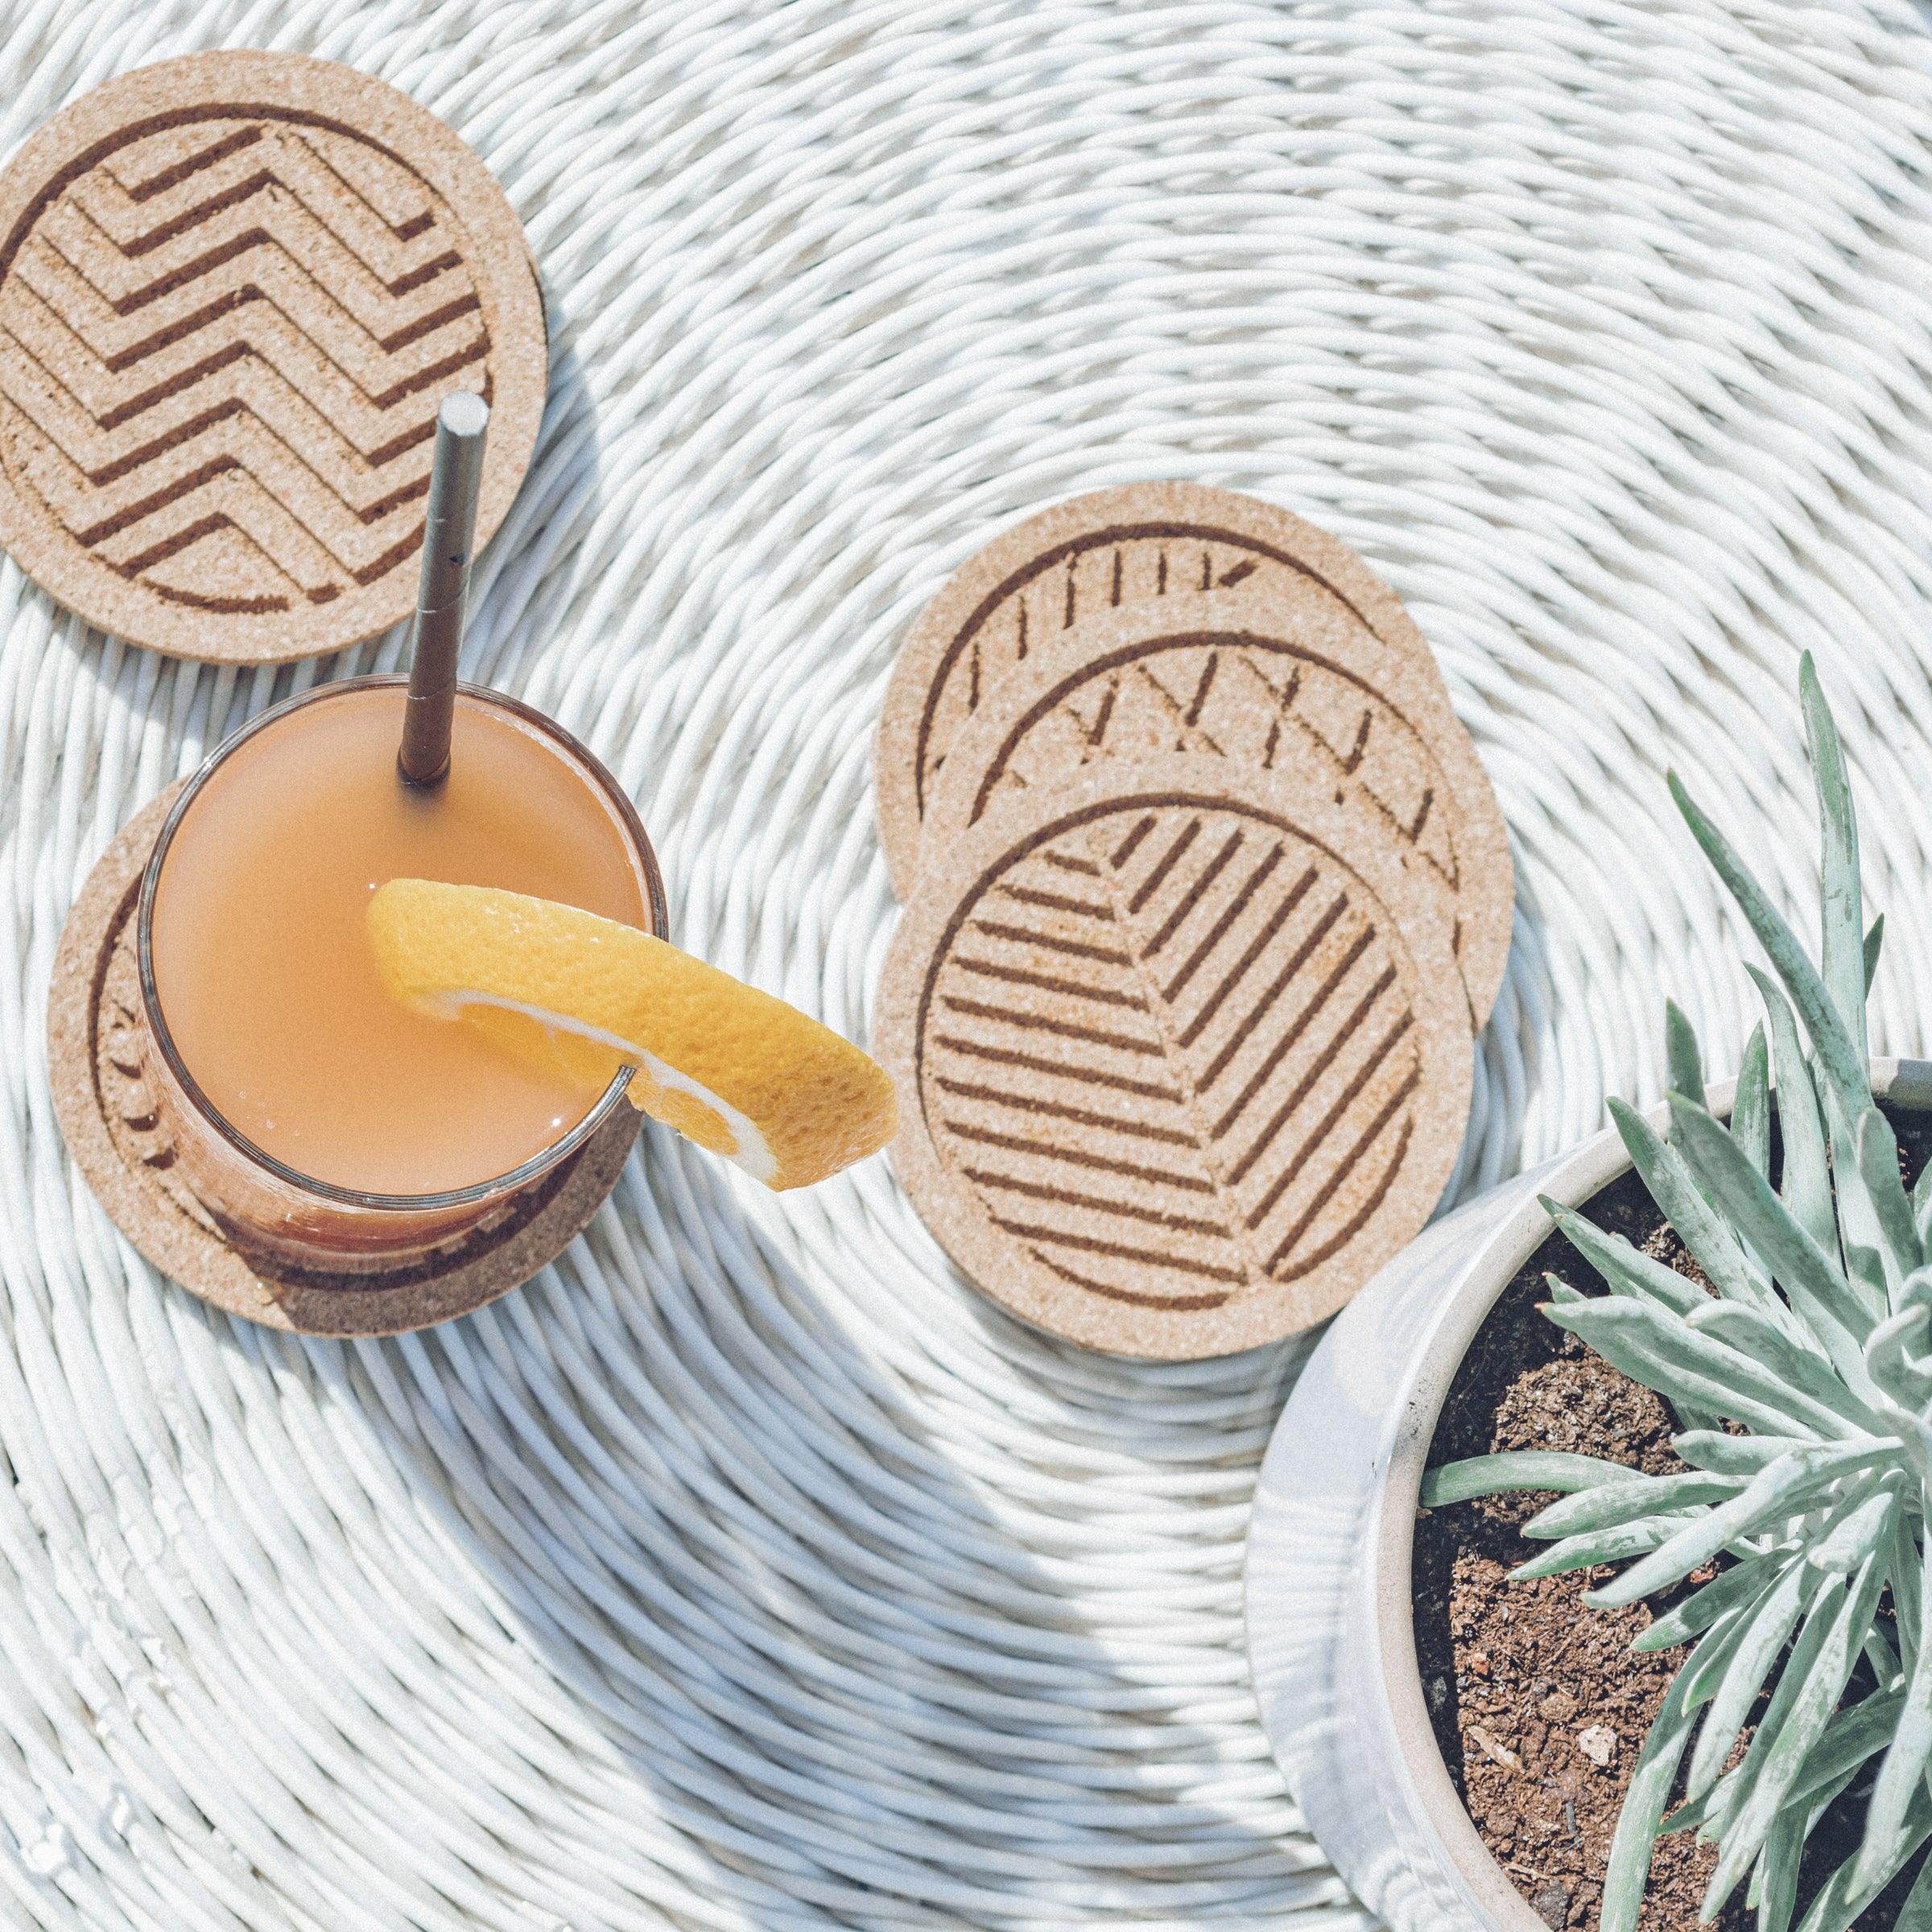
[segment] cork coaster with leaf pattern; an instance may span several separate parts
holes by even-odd
[[[625,1104],[568,1159],[473,1231],[431,1254],[373,1273],[335,1274],[242,1250],[182,1181],[146,1067],[134,927],[142,873],[179,786],[151,803],[118,835],[90,875],[65,923],[53,968],[48,1015],[49,1071],[57,1119],[77,1167],[120,1232],[157,1269],[225,1312],[270,1327],[322,1337],[390,1335],[420,1328],[473,1311],[518,1286],[556,1259],[610,1194],[639,1132],[640,1116]]]
[[[221,51],[169,60],[111,80],[64,109],[28,140],[0,175],[0,544],[58,601],[112,634],[175,657],[261,664],[338,650],[388,629],[413,609],[436,410],[453,390],[478,391],[493,411],[478,517],[479,548],[501,524],[530,463],[545,401],[548,357],[542,299],[521,228],[502,190],[474,153],[441,121],[388,85],[340,64],[291,54]]]
[[[1399,863],[1331,797],[1288,773],[1199,754],[1099,762],[1056,786],[1000,795],[927,866],[887,956],[873,1049],[899,1084],[903,1124],[894,1158],[912,1200],[940,1242],[989,1295],[1023,1320],[1080,1344],[1133,1356],[1192,1360],[1277,1340],[1327,1317],[1422,1228],[1451,1171],[1466,1121],[1472,1084],[1472,1022],[1444,924]]]
[[[1052,507],[1007,530],[961,565],[923,613],[897,657],[882,712],[876,762],[880,822],[890,871],[901,899],[909,899],[916,884],[924,814],[954,741],[1010,669],[1092,613],[1212,589],[1243,597],[1289,584],[1303,586],[1432,679],[1440,676],[1426,644],[1392,589],[1348,544],[1282,509],[1240,493],[1187,482],[1141,483],[1089,493]]]
[[[1504,977],[1510,939],[1513,875],[1504,824],[1473,746],[1432,668],[1382,644],[1365,625],[1311,581],[1283,574],[1266,590],[1172,592],[1154,601],[1100,609],[1045,638],[990,687],[956,737],[927,803],[923,836],[939,852],[1004,795],[1050,787],[1105,762],[1188,753],[1291,773],[1332,800],[1352,821],[1351,849],[1383,846],[1447,926],[1476,1025],[1487,1018]]]

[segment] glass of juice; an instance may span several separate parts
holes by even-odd
[[[530,1017],[504,1009],[460,1026],[403,1006],[384,987],[365,932],[365,906],[377,886],[396,876],[491,886],[572,904],[663,937],[667,918],[657,861],[631,803],[605,767],[556,723],[502,693],[458,686],[448,775],[432,787],[406,785],[396,769],[407,680],[378,675],[328,683],[267,711],[224,742],[184,787],[165,821],[142,881],[136,932],[149,1067],[182,1178],[240,1248],[314,1269],[353,1272],[389,1267],[458,1240],[535,1187],[626,1103],[624,1072],[599,1089],[572,1069],[568,1042],[551,1040]]]

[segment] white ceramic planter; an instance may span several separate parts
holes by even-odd
[[[1505,1286],[1550,1232],[1538,1195],[1579,1206],[1629,1166],[1620,1139],[1608,1130],[1570,1154],[1494,1190],[1435,1224],[1354,1298],[1316,1348],[1287,1403],[1261,1469],[1246,1558],[1247,1622],[1253,1674],[1265,1725],[1290,1787],[1327,1855],[1356,1894],[1396,1932],[1544,1932],[1543,1924],[1488,1856],[1451,1785],[1425,1710],[1411,1624],[1411,1545],[1422,1473],[1442,1403],[1467,1348]],[[1873,1091],[1903,1108],[1932,1108],[1932,1061],[1875,1061]],[[1711,1091],[1712,1111],[1728,1114],[1729,1084]]]

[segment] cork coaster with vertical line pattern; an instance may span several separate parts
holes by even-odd
[[[1473,747],[1434,673],[1386,646],[1311,583],[1284,577],[1267,591],[1172,592],[1154,601],[1100,609],[1046,639],[993,686],[956,738],[927,803],[923,835],[936,852],[1009,793],[1050,786],[1110,761],[1187,753],[1224,758],[1259,769],[1288,770],[1333,800],[1353,822],[1352,844],[1382,844],[1447,926],[1476,1025],[1487,1017],[1504,977],[1510,938],[1513,875],[1504,824]]]
[[[1440,678],[1426,644],[1392,589],[1348,545],[1279,507],[1239,493],[1187,482],[1143,483],[1088,493],[1029,518],[1004,532],[961,565],[924,611],[900,649],[883,707],[877,758],[880,823],[891,877],[902,900],[910,898],[917,881],[922,821],[953,741],[1007,672],[1055,636],[1093,613],[1208,589],[1246,596],[1286,584],[1302,584],[1431,677]]]
[[[903,1124],[894,1155],[902,1183],[935,1236],[987,1294],[1021,1319],[1082,1345],[1130,1356],[1183,1360],[1228,1353],[1294,1333],[1331,1313],[1423,1227],[1453,1166],[1471,1100],[1472,1030],[1445,927],[1398,865],[1329,798],[1290,776],[1199,756],[1106,763],[1054,788],[1001,796],[927,869],[891,947],[882,984],[873,1050],[898,1083]]]
[[[445,124],[388,85],[339,64],[295,55],[226,51],[169,60],[112,80],[64,109],[27,142],[0,175],[0,543],[52,597],[104,630],[171,655],[232,663],[271,663],[342,648],[394,625],[413,609],[436,409],[452,390],[477,390],[493,410],[477,526],[480,547],[501,524],[530,460],[546,395],[547,349],[542,300],[521,229],[501,189],[476,155]]]

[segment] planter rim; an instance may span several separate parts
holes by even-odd
[[[1407,1394],[1404,1422],[1389,1459],[1373,1532],[1378,1583],[1374,1598],[1386,1697],[1397,1744],[1417,1798],[1442,1847],[1496,1932],[1547,1932],[1544,1922],[1509,1882],[1458,1797],[1435,1737],[1424,1699],[1414,1637],[1412,1553],[1421,1480],[1443,1404],[1464,1355],[1508,1282],[1547,1236],[1550,1225],[1536,1197],[1544,1195],[1579,1208],[1630,1166],[1616,1130],[1606,1128],[1547,1167],[1537,1188],[1499,1225],[1472,1260],[1455,1291],[1454,1306],[1427,1339]],[[1874,1058],[1870,1063],[1873,1092],[1894,1105],[1914,1111],[1932,1108],[1932,1060]],[[1712,1113],[1728,1118],[1736,1082],[1713,1083],[1707,1099]],[[1662,1104],[1646,1110],[1646,1117],[1661,1127],[1666,1113]]]

